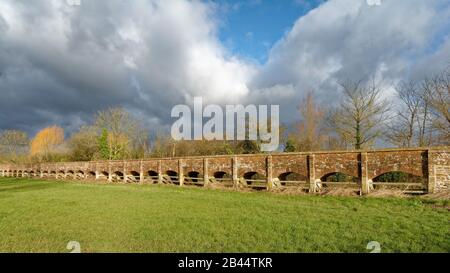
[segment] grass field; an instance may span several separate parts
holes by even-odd
[[[0,179],[0,252],[69,252],[66,248],[68,241],[79,241],[82,252],[370,252],[366,248],[369,241],[379,241],[382,252],[450,252],[450,213],[444,209],[435,208],[418,199],[303,196],[284,195],[259,192],[241,192],[148,185],[102,185],[38,180],[8,179]]]

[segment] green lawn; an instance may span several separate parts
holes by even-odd
[[[82,252],[368,252],[366,246],[369,241],[379,241],[382,252],[450,252],[450,214],[446,209],[433,208],[417,199],[299,196],[254,192],[249,193],[202,189],[147,185],[102,185],[38,180],[8,179],[0,179],[0,252],[69,252],[66,248],[68,241],[79,241]]]

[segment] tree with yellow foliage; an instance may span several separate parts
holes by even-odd
[[[56,126],[52,126],[44,129],[38,132],[34,138],[31,143],[30,153],[32,156],[39,155],[45,158],[51,153],[55,152],[58,147],[64,142],[64,130],[61,128]]]

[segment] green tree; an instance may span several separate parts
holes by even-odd
[[[102,129],[102,133],[100,136],[98,140],[99,150],[101,159],[108,159],[110,158],[110,154],[108,140],[108,132],[106,128],[104,128]]]
[[[285,145],[284,152],[294,152],[296,151],[296,147],[294,141],[292,139],[288,139]]]

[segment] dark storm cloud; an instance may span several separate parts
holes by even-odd
[[[33,133],[44,126],[57,124],[69,131],[75,130],[82,124],[89,121],[95,112],[109,106],[123,106],[141,117],[151,129],[170,122],[170,110],[175,104],[190,102],[194,96],[203,96],[205,101],[223,104],[232,102],[280,104],[285,120],[295,117],[296,106],[306,91],[314,89],[330,102],[336,97],[336,80],[346,77],[359,78],[373,76],[384,81],[388,90],[397,81],[406,77],[418,78],[437,70],[450,55],[448,36],[450,7],[444,0],[423,1],[415,0],[382,1],[381,6],[369,6],[366,1],[341,0],[328,1],[298,20],[291,31],[271,50],[268,63],[258,67],[234,56],[223,48],[217,37],[216,5],[207,2],[178,0],[92,1],[82,0],[80,6],[69,6],[66,1],[37,0],[32,1],[2,0],[0,6],[0,129],[17,128]]]

